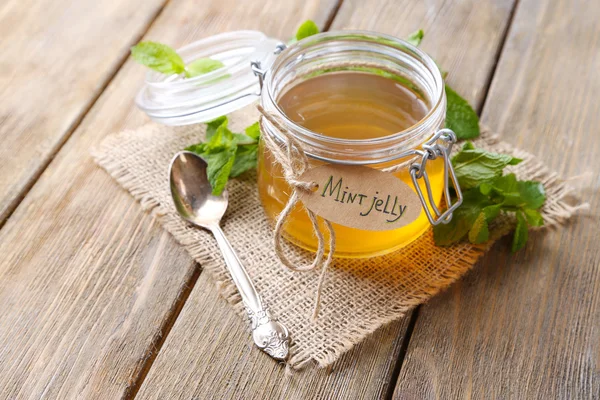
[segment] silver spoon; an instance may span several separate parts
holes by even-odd
[[[220,221],[226,210],[228,203],[228,194],[226,190],[219,196],[212,195],[212,189],[207,177],[207,163],[194,153],[182,151],[173,158],[170,167],[170,187],[172,196],[176,209],[183,219],[193,224],[211,231],[215,237],[223,255],[230,274],[240,294],[249,316],[251,324],[253,340],[259,348],[277,360],[283,360],[288,356],[289,336],[287,328],[272,318],[267,309],[263,305],[260,297],[247,273],[220,227]]]

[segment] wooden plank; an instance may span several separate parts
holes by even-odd
[[[515,256],[510,255],[510,238],[496,246],[467,278],[423,307],[416,325],[396,390],[396,398],[579,399],[597,399],[600,394],[600,257],[597,241],[600,231],[596,218],[582,217],[563,228],[532,234],[527,248]],[[598,97],[600,90],[600,27],[597,22],[600,17],[600,4],[596,2],[559,0],[521,0],[484,109],[483,121],[503,134],[505,139],[536,154],[564,176],[574,176],[586,171],[593,171],[593,180],[584,184],[583,199],[590,202],[592,215],[597,217],[600,200],[598,173],[600,169],[600,139],[596,133],[600,124]]]
[[[153,365],[138,395],[140,399],[181,398],[261,398],[283,398],[287,399],[334,398],[368,399],[385,397],[390,380],[394,378],[394,370],[407,327],[408,317],[398,323],[390,325],[344,357],[330,375],[314,369],[307,369],[290,378],[266,356],[252,348],[244,323],[220,300],[215,297],[213,285],[206,275],[202,275]],[[402,37],[419,28],[430,32],[423,46],[445,64],[467,72],[455,77],[456,90],[463,90],[471,102],[480,102],[495,59],[496,51],[510,15],[510,2],[435,2],[426,5],[419,1],[372,1],[368,3],[345,0],[333,24],[333,29],[349,28],[379,30]],[[477,36],[486,44],[454,52],[444,50],[448,44],[447,33],[436,26],[442,22],[457,37]]]
[[[0,135],[2,142],[0,149],[0,226],[16,206],[101,92],[120,66],[129,49],[146,30],[164,4],[166,0],[143,0],[125,1],[111,0],[89,1],[69,0],[58,3],[50,0],[5,0],[0,7],[0,120]]]
[[[385,394],[393,372],[395,357],[399,354],[401,341],[397,339],[397,334],[406,330],[408,319],[396,322],[377,332],[375,336],[360,345],[353,351],[345,355],[333,371],[313,370],[289,376],[281,366],[255,348],[249,336],[247,324],[234,313],[224,299],[219,297],[208,274],[202,274],[158,357],[153,365],[137,398],[150,399],[180,398],[184,399],[233,398],[264,399],[298,399],[327,398],[380,398]]]
[[[132,103],[143,79],[144,68],[128,61],[0,231],[0,381],[0,398],[120,398],[134,394],[152,359],[198,276],[198,268],[187,255],[129,195],[93,163],[88,151],[109,133],[143,124],[148,120]],[[225,0],[200,3],[192,0],[170,1],[154,24],[146,39],[159,40],[177,46],[216,32],[246,28],[262,30],[271,35],[283,37],[290,36],[299,19],[315,17],[321,24],[333,6],[331,2],[307,1],[280,2],[275,0],[249,3],[242,7],[234,0]]]

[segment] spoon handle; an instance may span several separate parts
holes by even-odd
[[[250,278],[230,243],[219,226],[211,227],[212,232],[216,239],[222,253],[231,276],[242,298],[243,302],[246,307],[256,313],[263,309],[262,302],[259,295],[254,286]]]
[[[261,299],[251,280],[234,250],[224,234],[220,226],[216,225],[210,228],[214,235],[220,248],[231,276],[241,296],[251,323],[253,340],[258,347],[272,357],[278,360],[285,360],[288,354],[290,337],[287,328],[279,322],[273,319],[269,313],[266,307],[263,306]]]

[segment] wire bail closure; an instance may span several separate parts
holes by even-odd
[[[413,162],[410,166],[410,173],[414,187],[418,195],[429,222],[434,226],[441,224],[446,224],[451,221],[453,212],[462,204],[463,198],[461,190],[449,157],[453,146],[457,141],[455,133],[449,129],[440,129],[433,137],[423,144],[423,150],[415,150],[415,154],[421,157],[420,161]],[[442,214],[435,203],[428,175],[426,171],[426,165],[428,160],[433,160],[441,156],[444,161],[444,197],[448,207]],[[457,195],[457,200],[453,205],[451,202],[449,180],[450,176],[454,189]],[[419,179],[423,179],[425,183],[425,187],[427,194],[427,201],[418,182]],[[430,208],[434,210],[435,216],[432,215]]]
[[[261,61],[251,61],[251,68],[254,74],[259,80],[259,91],[258,96],[262,93],[263,84],[265,76],[268,72],[268,69],[262,69]],[[285,43],[279,43],[275,48],[273,52],[274,55],[278,55],[288,47]]]

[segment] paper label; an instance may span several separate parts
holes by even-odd
[[[318,183],[318,187],[314,192],[298,191],[299,198],[309,210],[330,221],[345,226],[365,230],[380,231],[397,229],[412,222],[420,215],[422,208],[417,194],[405,183],[394,175],[371,168],[362,166],[324,165],[308,170],[299,179],[303,181],[310,181]]]

